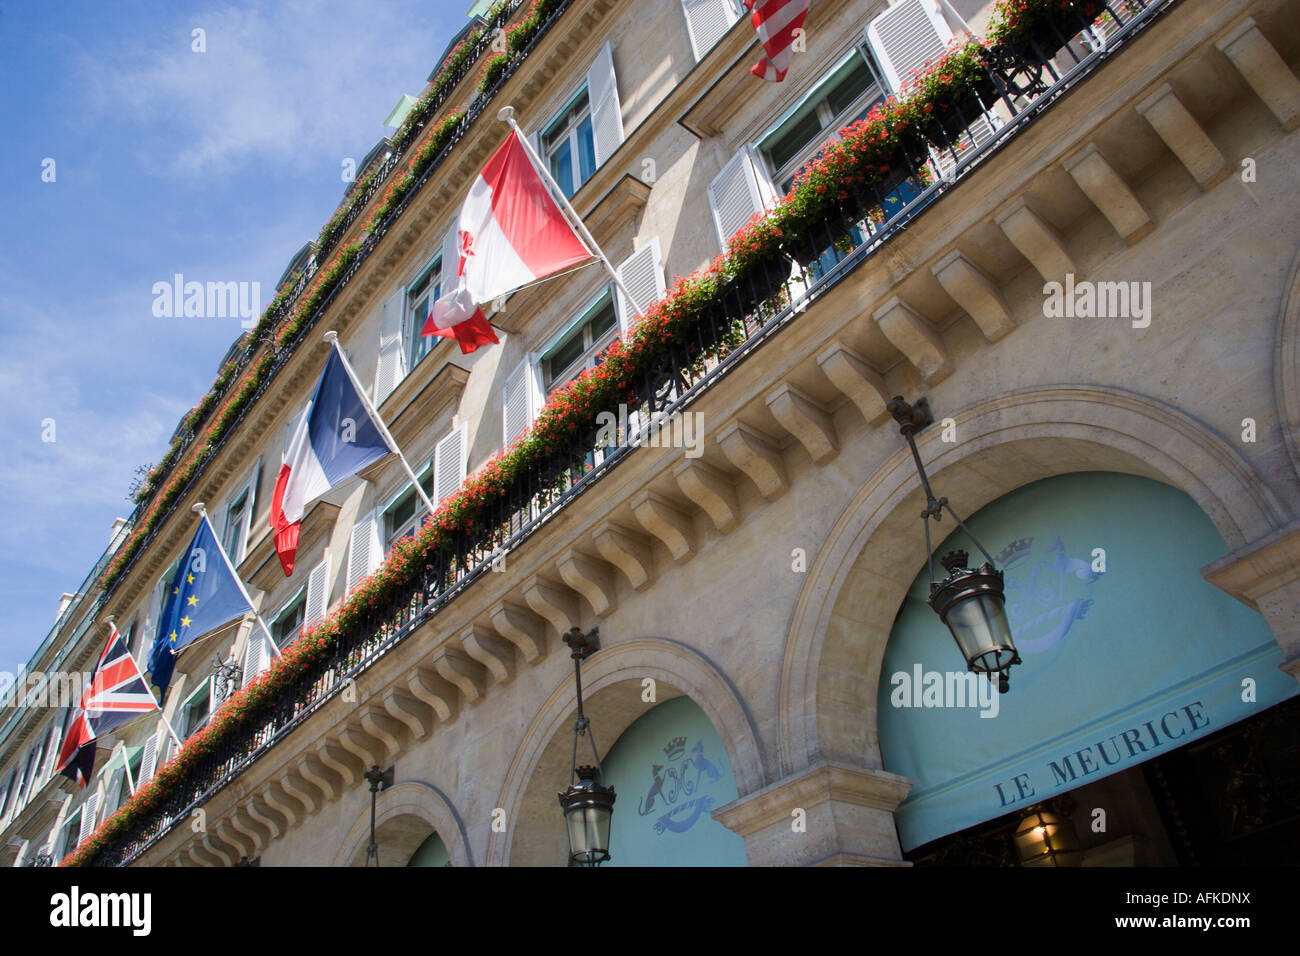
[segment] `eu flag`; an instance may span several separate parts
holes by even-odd
[[[150,676],[161,695],[165,693],[173,672],[176,655],[188,644],[252,610],[230,567],[206,515],[204,515],[189,548],[183,557],[166,591],[159,630],[149,657]]]

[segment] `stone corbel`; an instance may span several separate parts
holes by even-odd
[[[802,391],[789,383],[783,383],[765,397],[765,402],[779,424],[802,443],[814,462],[819,465],[824,465],[833,459],[839,452],[838,442],[831,416],[823,406]]]
[[[490,611],[490,618],[497,632],[513,644],[521,655],[525,663],[533,663],[546,653],[544,623],[529,611],[509,603],[500,602]]]
[[[837,342],[826,348],[817,356],[817,363],[831,383],[853,402],[869,425],[878,424],[889,417],[885,406],[889,398],[883,378],[856,352]]]
[[[1253,18],[1248,17],[1215,44],[1220,49],[1287,131],[1292,131],[1300,127],[1300,82],[1276,49],[1261,32]]]
[[[460,641],[467,654],[483,666],[496,684],[507,684],[513,678],[514,664],[513,646],[493,631],[480,625],[472,624],[461,632]]]
[[[632,501],[632,509],[637,521],[666,547],[676,562],[686,561],[694,554],[693,529],[691,518],[668,499],[651,490],[646,490]]]
[[[1126,243],[1133,244],[1148,235],[1154,228],[1154,224],[1145,208],[1110,164],[1100,153],[1095,144],[1090,143],[1064,163],[1065,168],[1088,198],[1103,214]]]
[[[578,619],[578,611],[577,600],[572,592],[536,575],[524,587],[523,592],[526,602],[533,611],[548,622],[558,635],[562,635],[575,625]]]
[[[686,460],[674,468],[673,475],[682,493],[709,516],[719,533],[728,533],[740,523],[740,511],[735,486],[725,474],[699,460]]]
[[[994,281],[957,248],[942,258],[930,270],[948,294],[975,322],[989,342],[996,342],[1015,329],[1009,310]]]
[[[613,612],[616,603],[613,581],[604,564],[571,549],[557,560],[557,567],[564,582],[587,600],[596,616],[603,617]]]
[[[475,704],[481,701],[486,690],[485,673],[483,667],[462,651],[452,647],[446,647],[435,656],[434,665],[439,675],[457,688],[468,703]]]
[[[1055,230],[1030,209],[1022,195],[994,218],[996,222],[1010,241],[1035,268],[1046,282],[1064,281],[1066,274],[1076,274],[1078,270]]]
[[[895,296],[874,312],[873,317],[879,328],[892,345],[900,351],[928,384],[935,385],[950,376],[953,371],[953,365],[945,350],[939,337],[921,315],[900,299]]]
[[[744,422],[736,420],[723,428],[718,435],[718,442],[728,459],[754,483],[763,497],[770,501],[779,498],[788,490],[789,486],[781,453],[769,436]]]
[[[1202,188],[1208,190],[1226,178],[1230,174],[1225,157],[1182,103],[1168,83],[1164,83],[1135,107]]]
[[[643,590],[653,581],[653,569],[648,542],[640,535],[612,522],[605,522],[594,534],[593,539],[602,558],[622,571],[631,586],[636,590]]]

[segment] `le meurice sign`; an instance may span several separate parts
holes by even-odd
[[[1061,753],[1045,760],[1042,766],[993,784],[992,788],[999,807],[1004,808],[1020,803],[1034,802],[1063,791],[1075,788],[1091,775],[1105,775],[1153,757],[1162,746],[1172,750],[1211,724],[1203,703],[1197,700],[1150,720],[1143,720],[1086,746]]]

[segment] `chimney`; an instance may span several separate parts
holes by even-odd
[[[60,595],[60,604],[58,613],[56,620],[62,617],[68,607],[77,596],[73,593],[68,593],[66,592]]]

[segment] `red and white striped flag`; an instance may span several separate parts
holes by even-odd
[[[83,691],[79,708],[73,715],[60,748],[58,770],[84,788],[92,774],[96,739],[138,715],[160,709],[140,670],[114,625],[109,640],[98,661],[90,683]]]
[[[460,213],[458,228],[458,287],[443,291],[442,297],[434,303],[420,335],[449,335],[459,340],[463,352],[473,351],[478,345],[497,341],[479,306],[536,281],[592,259],[593,254],[570,226],[530,159],[517,130],[513,130],[503,145],[495,152],[472,185]]]
[[[751,19],[767,55],[750,69],[752,74],[767,81],[779,82],[784,79],[792,61],[795,32],[801,28],[810,4],[810,0],[744,0],[744,5],[751,13]]]

